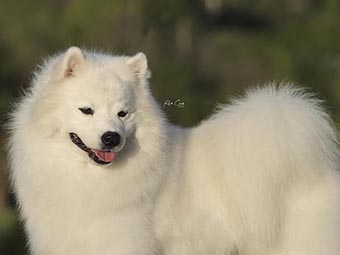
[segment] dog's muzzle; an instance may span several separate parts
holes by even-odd
[[[100,164],[104,165],[112,163],[112,162],[115,157],[116,153],[110,150],[109,151],[105,151],[94,149],[92,149],[86,146],[84,142],[81,139],[76,133],[70,132],[72,133],[69,133],[71,141],[79,148],[87,153],[90,158],[97,163]]]

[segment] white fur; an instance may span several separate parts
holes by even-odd
[[[193,129],[183,129],[168,124],[149,91],[147,81],[149,74],[145,55],[141,53],[131,57],[117,57],[91,52],[85,52],[73,47],[66,52],[48,60],[34,79],[32,86],[13,113],[10,142],[11,175],[29,238],[31,250],[34,255],[126,254],[205,255],[340,255],[340,179],[337,171],[339,155],[336,132],[329,118],[317,100],[299,90],[287,85],[277,86],[273,84],[247,92],[245,96],[223,107],[209,119]],[[109,129],[123,133],[123,142],[118,150],[116,158],[110,166],[97,165],[69,140],[68,132],[76,132],[90,148],[98,147],[101,134]],[[78,107],[91,106],[96,112],[93,116],[83,116]],[[117,119],[116,112],[124,108],[129,110],[129,116],[123,120]]]
[[[221,107],[220,111],[197,127],[190,130],[173,129],[173,143],[170,155],[174,155],[167,180],[157,204],[155,229],[167,255],[211,254],[222,255],[319,255],[323,254],[334,255],[340,254],[340,179],[337,171],[339,155],[335,131],[328,116],[317,101],[306,94],[288,85],[276,86],[272,84],[266,87],[248,91],[245,97],[235,100],[229,105]]]
[[[159,164],[164,156],[163,152],[166,141],[165,128],[161,114],[145,88],[146,79],[139,74],[147,73],[145,56],[140,54],[130,58],[106,56],[98,53],[82,52],[77,48],[71,48],[65,54],[61,54],[48,60],[36,75],[31,88],[16,107],[10,126],[11,131],[10,146],[11,175],[28,236],[31,250],[33,255],[70,255],[155,254],[156,248],[151,223],[152,200],[160,182]],[[97,165],[82,151],[71,142],[68,132],[76,132],[89,148],[99,148],[102,133],[110,130],[119,131],[122,135],[123,143],[112,165],[108,166]],[[95,112],[93,116],[84,115],[79,111],[79,107],[92,107]],[[118,118],[116,113],[126,109],[130,114],[123,120]],[[139,60],[142,64],[136,65]],[[130,65],[131,60],[135,65]]]

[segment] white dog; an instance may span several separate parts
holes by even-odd
[[[199,126],[188,130],[170,125],[150,94],[147,82],[149,75],[145,55],[140,53],[132,57],[118,57],[85,51],[72,47],[65,52],[48,60],[36,75],[31,88],[16,107],[10,125],[10,150],[11,174],[33,255],[110,255],[114,254],[219,255],[340,255],[340,179],[337,171],[339,154],[336,133],[329,118],[317,100],[290,86],[277,87],[273,85],[250,91],[243,98],[235,100]]]

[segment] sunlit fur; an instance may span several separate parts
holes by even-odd
[[[9,145],[12,181],[30,243],[30,247],[34,255],[81,255],[108,254],[221,255],[340,255],[340,201],[339,154],[337,146],[337,134],[328,115],[316,99],[290,84],[270,84],[247,92],[227,105],[219,107],[218,112],[193,129],[184,129],[169,124],[149,92],[147,80],[149,76],[145,57],[142,53],[132,57],[117,57],[71,48],[66,52],[49,59],[37,73],[30,89],[18,104],[12,115]],[[99,147],[100,136],[109,129],[123,133],[124,142],[110,166],[97,165],[69,140],[68,132],[76,132],[90,148]],[[123,107],[129,108],[129,117],[123,121],[117,119],[117,113]],[[84,116],[78,109],[90,105],[95,110],[92,117]]]
[[[262,88],[250,90],[243,97],[233,100],[229,105],[221,106],[217,113],[193,129],[185,130],[172,128],[172,142],[168,154],[172,157],[166,182],[157,204],[155,229],[167,255],[209,254],[270,255],[340,255],[340,201],[339,156],[336,133],[328,115],[317,100],[288,84],[269,84]]]
[[[76,48],[71,48],[68,52],[49,59],[35,76],[30,89],[16,106],[10,125],[10,158],[13,187],[19,203],[20,211],[28,236],[30,249],[34,255],[69,255],[156,254],[155,239],[152,233],[151,218],[152,200],[160,182],[159,164],[164,156],[166,139],[164,119],[146,89],[145,73],[142,80],[139,76],[143,68],[144,54],[133,57],[113,57],[91,52],[82,52]],[[69,132],[76,132],[90,148],[99,148],[102,134],[108,130],[119,131],[124,137],[125,143],[110,166],[97,165],[81,150],[70,141]],[[75,66],[72,75],[62,72],[69,68],[62,65],[64,59],[71,59],[78,54],[85,54],[85,60]],[[95,110],[93,116],[85,115],[77,108],[90,106]],[[123,120],[118,118],[117,113],[123,109],[128,109],[130,115]],[[141,67],[132,63],[128,64],[129,59],[141,62]]]

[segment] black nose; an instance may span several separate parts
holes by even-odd
[[[114,147],[118,146],[120,143],[120,135],[116,132],[114,132],[108,131],[104,133],[101,138],[103,143],[105,146],[106,147],[112,149]]]

